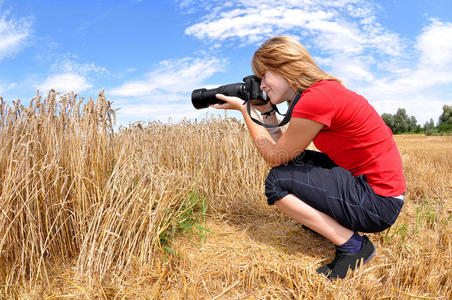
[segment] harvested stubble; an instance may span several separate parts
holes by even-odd
[[[252,144],[242,123],[233,119],[210,118],[199,122],[183,122],[172,125],[156,122],[132,125],[113,132],[114,110],[101,92],[96,102],[90,100],[85,104],[73,94],[60,96],[51,91],[43,101],[38,94],[26,109],[18,102],[9,107],[0,101],[1,122],[0,203],[0,275],[2,296],[6,298],[113,298],[212,299],[296,299],[300,298],[369,299],[405,298],[448,299],[452,297],[451,264],[452,258],[451,231],[452,186],[450,176],[452,165],[452,137],[397,136],[396,140],[403,158],[408,187],[405,206],[399,219],[389,231],[370,235],[377,246],[378,255],[369,266],[343,280],[329,281],[314,272],[322,260],[332,259],[334,249],[328,241],[305,230],[273,208],[267,207],[263,193],[263,182],[268,170]],[[208,208],[203,216],[204,200]]]

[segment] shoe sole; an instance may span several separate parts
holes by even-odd
[[[369,262],[374,258],[376,253],[376,249],[374,249],[374,250],[370,256],[365,260],[363,261],[363,265]]]

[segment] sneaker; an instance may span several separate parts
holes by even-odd
[[[334,279],[339,278],[343,279],[347,275],[348,269],[354,270],[356,267],[360,267],[361,263],[365,264],[371,260],[375,255],[376,250],[374,245],[368,238],[367,236],[363,236],[364,240],[361,250],[357,254],[352,254],[341,249],[336,246],[336,252],[334,260],[329,264],[322,266],[317,269],[317,273],[325,275],[328,279]]]

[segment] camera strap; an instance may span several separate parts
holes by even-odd
[[[279,124],[265,124],[258,120],[252,117],[251,112],[251,106],[250,101],[247,101],[247,110],[248,114],[253,121],[259,125],[260,125],[266,128],[273,128],[280,127],[286,125],[289,121],[291,117],[293,109],[296,104],[300,98],[302,94],[302,91],[297,91],[292,102],[291,103],[286,114],[281,114],[276,106],[277,105],[273,105],[273,109],[279,114],[285,117],[283,119]]]

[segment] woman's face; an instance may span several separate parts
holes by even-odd
[[[269,70],[265,72],[263,79],[262,77],[260,88],[265,91],[267,95],[270,99],[270,102],[274,104],[278,104],[292,99],[295,93],[293,89],[289,85],[289,84],[282,76],[275,72]]]

